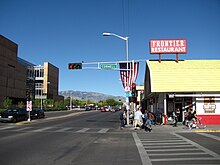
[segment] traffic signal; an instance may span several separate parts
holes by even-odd
[[[26,90],[26,97],[27,101],[30,101],[30,91],[28,90]]]
[[[82,69],[82,63],[69,63],[68,65],[68,69]]]
[[[131,90],[131,95],[132,97],[136,97],[136,84],[134,83],[132,83]]]
[[[129,102],[137,103],[137,97],[135,97],[131,96],[130,98],[129,96]]]

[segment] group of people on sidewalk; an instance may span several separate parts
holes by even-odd
[[[149,111],[144,111],[144,113],[142,113],[143,111],[141,105],[133,114],[131,117],[131,119],[133,126],[135,130],[140,129],[145,129],[145,131],[150,132],[151,132],[152,128],[152,125],[157,123],[161,124],[161,117],[156,115]],[[127,112],[125,109],[122,113],[121,111],[119,115],[120,116],[121,128],[124,128],[127,123],[126,124]]]
[[[185,111],[184,114],[184,118],[183,125],[189,128],[190,129],[199,127],[197,125],[198,123],[197,118],[196,111],[192,111],[192,109],[189,109]],[[180,115],[180,111],[178,107],[176,110],[177,111],[173,111],[172,116],[173,116],[174,124],[174,125],[172,126],[177,127],[177,125],[178,119]]]

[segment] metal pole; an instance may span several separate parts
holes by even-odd
[[[41,108],[42,110],[43,102],[42,98],[43,92],[43,85],[41,83]]]
[[[70,110],[72,110],[72,96],[70,96]]]
[[[124,86],[129,86],[130,87],[129,81],[128,76],[129,78],[128,73],[129,73],[128,70],[128,38],[127,36],[125,42],[126,40],[126,54],[127,68],[126,67],[127,71],[126,70],[127,74],[127,78],[126,85]],[[130,110],[129,101],[129,97],[127,93],[126,95],[126,102],[127,116],[127,125],[131,124],[130,123],[129,117],[130,115]]]

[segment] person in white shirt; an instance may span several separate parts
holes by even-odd
[[[143,113],[142,115],[142,113],[139,108],[136,112],[135,110],[134,119],[134,127],[136,130],[138,126],[140,129],[143,123],[142,118]]]

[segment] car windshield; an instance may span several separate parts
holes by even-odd
[[[15,109],[9,109],[5,111],[9,113],[14,113],[18,111]]]

